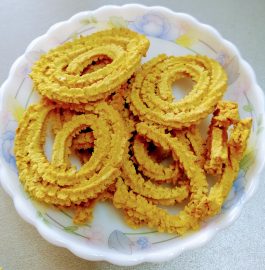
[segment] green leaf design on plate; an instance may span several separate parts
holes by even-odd
[[[77,32],[73,32],[75,33],[71,34],[70,38],[74,40],[78,38],[78,33]]]
[[[263,125],[262,127],[261,125],[260,127],[258,127],[257,131],[257,135],[261,133],[264,129]]]
[[[42,220],[46,225],[50,225],[50,221],[49,223],[48,219],[46,219],[44,215],[46,214],[41,212],[42,211],[37,211],[37,215],[41,220],[42,218]]]
[[[78,226],[72,225],[74,226],[68,226],[64,227],[64,231],[66,231],[70,233],[74,233],[77,229],[78,231]]]
[[[43,214],[39,211],[37,211],[37,215],[39,218],[43,218]]]
[[[43,221],[46,225],[50,225],[50,222],[48,220],[48,218],[47,220],[44,216],[42,220],[43,220]]]
[[[127,28],[128,26],[128,22],[122,17],[116,16],[112,16],[109,18],[108,25],[111,28]]]
[[[249,168],[254,162],[255,158],[254,149],[250,149],[252,150],[247,151],[243,158],[240,162],[240,169],[244,171],[246,173]]]
[[[261,133],[264,129],[264,126],[262,126],[263,120],[263,115],[261,114],[259,114],[257,121],[257,129],[256,133],[257,135]]]
[[[249,103],[249,104],[243,106],[243,110],[247,112],[252,112],[254,110],[252,104]]]
[[[260,126],[262,123],[263,119],[263,115],[261,114],[260,113],[257,121],[257,125]]]
[[[84,25],[92,24],[96,24],[98,22],[96,18],[92,16],[92,17],[87,18],[80,20],[80,23]]]

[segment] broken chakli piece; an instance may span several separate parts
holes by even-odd
[[[127,29],[114,29],[103,31],[65,43],[42,56],[33,66],[31,76],[36,90],[43,96],[40,102],[29,107],[20,121],[15,140],[15,152],[20,181],[33,199],[62,208],[73,209],[75,214],[73,218],[74,223],[81,224],[92,221],[93,209],[97,202],[108,200],[122,212],[127,223],[132,227],[148,226],[162,232],[176,233],[181,235],[199,228],[201,221],[219,212],[239,171],[239,163],[243,156],[251,128],[251,118],[240,120],[237,103],[221,100],[227,86],[227,75],[219,63],[205,56],[172,56],[160,55],[141,66],[141,59],[147,52],[149,45],[147,38]],[[172,90],[172,84],[180,78],[190,78],[194,84],[189,94],[182,99],[175,101]],[[202,137],[198,125],[204,118],[213,113],[206,140]],[[51,158],[46,157],[45,145],[50,130],[54,139]],[[186,206],[177,214],[171,214],[164,206],[176,206],[181,204]],[[206,175],[216,176],[216,182],[210,189]],[[71,163],[71,155],[80,160],[80,169]]]

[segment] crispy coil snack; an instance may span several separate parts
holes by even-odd
[[[207,146],[208,150],[206,154],[207,162],[205,165],[205,169],[207,173],[215,175],[216,174],[221,174],[223,165],[228,158],[228,149],[227,145],[228,141],[227,130],[230,125],[235,124],[239,121],[239,116],[238,112],[237,103],[222,101],[217,104],[216,110],[214,111],[212,120],[208,131]]]
[[[181,128],[190,126],[197,123],[213,111],[217,103],[222,97],[227,87],[227,76],[224,70],[219,63],[205,56],[185,56],[179,57],[160,55],[143,65],[141,70],[136,73],[135,83],[130,96],[131,104],[131,109],[135,115],[139,116],[140,120],[154,123],[173,128]],[[175,101],[171,87],[172,83],[178,79],[187,77],[192,79],[195,83],[189,94],[182,99]]]
[[[34,83],[34,87],[41,95],[57,101],[79,104],[103,99],[116,90],[131,77],[140,63],[141,59],[146,53],[149,46],[149,42],[147,38],[128,29],[119,28],[98,32],[75,40],[64,44],[51,50],[40,58],[34,65],[32,69],[31,77]]]
[[[149,46],[148,38],[126,29],[113,29],[95,33],[66,43],[50,51],[34,64],[31,75],[36,90],[43,96],[40,102],[28,108],[19,124],[16,135],[14,148],[19,177],[25,189],[33,198],[60,208],[74,210],[73,223],[80,224],[92,221],[94,207],[99,202],[108,200],[122,212],[127,223],[132,227],[148,226],[162,232],[176,233],[180,235],[199,228],[202,221],[218,213],[227,197],[239,170],[239,163],[243,156],[251,129],[252,122],[250,118],[240,120],[238,106],[235,102],[221,100],[227,86],[227,75],[219,63],[205,56],[191,55],[181,57],[160,55],[140,66],[141,59],[146,53]],[[179,100],[174,100],[172,85],[175,81],[183,78],[191,79],[194,84],[189,94]],[[202,135],[199,126],[200,122],[211,114],[213,115],[205,139]],[[53,139],[51,157],[46,154],[46,145]],[[177,214],[172,214],[167,207],[183,207]],[[207,176],[215,177],[215,183],[210,187]]]
[[[126,158],[125,158],[122,166],[123,176],[127,185],[138,193],[148,198],[159,200],[166,200],[170,199],[179,202],[184,200],[188,195],[188,190],[187,186],[176,186],[172,188],[168,187],[160,186],[150,180],[147,180],[148,175],[143,176],[135,169],[133,161],[132,162],[129,152]],[[136,127],[138,134],[142,135],[150,139],[160,145],[163,149],[168,150],[173,148],[164,136],[163,138],[160,133],[154,130],[143,123],[139,123]],[[178,179],[178,167],[174,166],[176,169],[172,171]],[[160,173],[163,181],[164,174],[162,170]],[[159,170],[163,168],[156,164],[158,168],[158,174]],[[143,157],[144,160],[151,160],[147,158]],[[148,129],[148,135],[146,134]]]
[[[122,160],[126,139],[123,129],[123,121],[117,112],[110,106],[105,103],[100,103],[95,106],[93,110],[84,114],[76,114],[68,121],[64,122],[61,129],[57,133],[54,141],[51,161],[47,160],[43,147],[46,139],[47,121],[49,113],[53,112],[57,108],[53,105],[45,103],[41,103],[36,105],[32,105],[27,111],[18,128],[15,143],[15,149],[16,157],[20,178],[26,189],[33,197],[44,202],[64,206],[69,206],[72,204],[79,204],[86,201],[91,198],[95,198],[112,184],[120,173],[119,168]],[[80,132],[88,127],[93,129],[94,143],[93,153],[90,159],[78,170],[74,167],[69,165],[69,161],[70,149],[75,137],[80,136]]]
[[[172,137],[168,132],[167,134],[162,130],[154,131],[153,128],[143,123],[137,125],[137,130],[146,136],[150,137],[155,136],[160,138],[160,141],[167,141],[172,149],[174,158],[178,159],[186,174],[190,181],[190,193],[189,201],[182,211],[175,215],[170,214],[164,209],[160,208],[143,193],[143,188],[139,189],[138,186],[132,185],[128,174],[122,176],[118,181],[116,185],[117,190],[114,195],[113,202],[116,207],[123,209],[125,218],[129,225],[136,228],[140,226],[146,225],[159,231],[183,234],[192,229],[197,229],[201,220],[218,213],[231,188],[232,184],[238,173],[239,167],[239,161],[242,157],[250,133],[251,125],[251,119],[245,119],[236,121],[226,146],[229,156],[224,163],[221,177],[213,187],[209,189],[204,170],[200,165],[201,163],[196,161],[196,156],[191,150],[185,136],[183,136],[183,132],[178,132]],[[234,103],[228,102],[218,104],[211,123],[216,122],[219,114],[221,122],[228,124],[225,127],[233,123],[234,116],[238,115],[237,108]],[[226,107],[227,113],[221,116],[219,113],[221,107]],[[212,146],[209,151],[214,150]],[[138,179],[135,175],[134,179]],[[131,176],[133,172],[131,169]]]
[[[154,153],[153,158],[149,156],[148,146],[150,146],[143,136],[139,135],[136,136],[133,143],[133,151],[136,162],[139,164],[138,170],[143,172],[146,177],[148,177],[154,181],[164,182],[168,182],[175,181],[179,178],[181,173],[178,165],[175,160],[169,167],[162,166],[157,162],[156,158],[163,158],[164,153],[165,157],[169,154],[170,148],[168,148],[162,154],[162,151],[158,151],[157,148],[152,152]],[[159,143],[160,144],[158,147],[162,145]]]
[[[137,124],[138,131],[143,135],[150,137],[153,139],[159,138],[164,145],[168,145],[172,151],[173,157],[179,161],[190,181],[190,200],[183,211],[179,215],[170,217],[166,210],[160,208],[146,198],[151,194],[158,196],[165,195],[157,188],[153,187],[149,187],[149,192],[144,190],[148,188],[144,181],[140,181],[139,176],[136,175],[131,168],[130,173],[122,174],[124,181],[120,179],[117,183],[117,190],[114,196],[113,202],[116,207],[124,209],[129,217],[129,224],[135,227],[143,223],[151,227],[154,227],[161,231],[173,232],[181,234],[190,229],[194,229],[198,227],[198,219],[201,214],[201,209],[199,208],[199,204],[203,197],[206,196],[208,190],[206,177],[202,168],[198,165],[196,156],[190,149],[190,147],[186,139],[183,135],[174,138],[169,134],[165,134],[162,130],[156,131],[150,126],[144,123]],[[187,197],[185,189],[181,188],[179,194],[181,200]],[[156,197],[159,199],[163,199],[166,197]],[[167,196],[171,195],[171,193],[165,194]],[[138,220],[141,220],[140,224],[138,224]],[[131,191],[128,190],[130,186]],[[125,196],[120,194],[127,194]]]

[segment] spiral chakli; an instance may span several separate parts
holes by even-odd
[[[170,220],[170,215],[164,210],[155,205],[153,202],[148,200],[148,196],[152,196],[153,199],[173,199],[181,201],[189,195],[184,186],[173,189],[162,187],[152,186],[152,184],[139,178],[129,160],[125,160],[123,167],[124,172],[116,185],[117,190],[114,196],[113,202],[116,207],[124,209],[128,223],[133,226],[137,226],[143,222],[149,226],[157,228],[162,231],[184,233],[184,228],[195,229],[198,225],[198,220],[201,210],[198,206],[203,197],[207,194],[207,185],[206,177],[203,170],[197,163],[197,158],[194,153],[190,150],[190,146],[186,143],[186,139],[182,135],[173,139],[170,134],[163,133],[161,130],[156,131],[150,126],[144,123],[137,124],[137,129],[141,134],[161,143],[172,150],[172,154],[174,159],[179,161],[190,181],[189,186],[189,192],[191,192],[190,201],[179,215]],[[130,186],[131,191],[128,190]]]
[[[151,199],[163,201],[167,204],[172,204],[168,202],[180,202],[188,197],[190,188],[188,184],[183,185],[181,180],[183,176],[180,172],[179,165],[179,159],[175,152],[177,148],[176,144],[171,140],[169,140],[170,135],[163,134],[163,130],[155,130],[150,126],[144,123],[140,123],[136,125],[137,133],[147,139],[151,140],[161,147],[162,149],[171,151],[174,162],[171,168],[155,163],[156,167],[152,167],[153,161],[149,166],[150,158],[147,153],[142,158],[142,162],[137,155],[141,155],[141,153],[134,145],[134,155],[138,161],[138,169],[135,168],[135,164],[129,154],[127,156],[124,160],[122,167],[122,176],[126,184],[134,191],[141,195]],[[180,185],[174,185],[174,187],[170,187],[158,185],[155,181],[163,181],[168,174],[177,184],[179,179]],[[189,147],[189,142],[181,135],[181,143],[185,144],[188,149]],[[191,162],[197,160],[196,156],[194,154],[191,158]],[[140,171],[140,166],[146,166],[145,170]],[[154,174],[157,168],[157,176]],[[138,139],[136,136],[136,142]]]
[[[138,169],[140,171],[147,177],[148,177],[154,181],[159,182],[175,182],[181,175],[181,173],[177,161],[175,161],[167,166],[160,165],[160,163],[156,162],[155,158],[150,157],[148,149],[149,144],[144,136],[137,135],[134,140],[133,145],[133,151],[136,162],[139,164]],[[170,150],[166,144],[162,146],[167,148],[165,149],[163,154],[161,150],[155,153],[159,159],[163,158],[164,153],[165,157],[169,154]],[[162,145],[160,141],[158,147]]]
[[[146,37],[124,28],[119,28],[98,32],[66,43],[51,50],[40,58],[33,66],[31,76],[34,83],[34,87],[40,94],[53,100],[68,103],[80,104],[103,99],[113,92],[129,79],[139,65],[142,57],[146,54],[150,43]]]
[[[172,128],[179,128],[188,127],[199,122],[214,110],[216,104],[222,97],[227,87],[227,75],[219,63],[205,56],[189,56],[177,57],[173,56],[159,55],[143,65],[141,69],[136,74],[135,80],[130,97],[131,105],[130,107],[134,114],[138,116],[142,121],[146,121]],[[171,86],[173,82],[181,78],[191,78],[195,84],[189,94],[182,99],[175,102]]]
[[[227,87],[227,77],[225,71],[218,62],[205,56],[173,56],[159,55],[141,66],[141,58],[148,52],[149,40],[144,36],[127,29],[116,28],[95,33],[91,35],[75,39],[51,50],[40,58],[33,66],[31,76],[36,90],[41,94],[42,98],[40,102],[28,108],[19,124],[16,134],[14,151],[20,179],[26,191],[35,199],[65,209],[72,208],[74,212],[73,223],[80,224],[91,221],[94,207],[98,201],[111,200],[115,207],[122,210],[125,219],[133,228],[146,225],[159,231],[181,234],[199,228],[201,221],[219,212],[239,171],[239,162],[243,155],[251,129],[251,119],[239,119],[237,103],[229,101],[220,101]],[[175,100],[172,89],[173,82],[183,78],[192,79],[193,87],[183,99]],[[213,112],[206,139],[200,134],[199,123]],[[166,206],[181,206],[182,210],[177,214],[171,214]],[[51,157],[46,154],[47,142],[54,138]],[[216,181],[210,188],[206,175],[215,175]],[[74,166],[73,156],[80,162]]]
[[[69,206],[73,204],[79,204],[97,196],[108,188],[120,174],[120,167],[125,146],[126,138],[123,128],[123,121],[118,113],[110,106],[105,103],[99,103],[94,106],[92,110],[82,114],[73,114],[69,121],[64,122],[60,130],[57,131],[54,141],[51,161],[48,160],[44,152],[44,145],[46,140],[49,115],[57,109],[55,105],[44,102],[29,107],[21,122],[20,122],[15,140],[15,153],[21,182],[24,184],[25,188],[34,198],[54,205]],[[69,161],[70,150],[75,137],[80,136],[80,132],[89,128],[93,131],[94,143],[93,152],[89,160],[81,166],[79,170],[73,166]]]
[[[125,174],[123,173],[116,183],[116,190],[113,200],[114,205],[118,208],[123,209],[125,219],[129,225],[136,228],[145,225],[159,230],[157,231],[176,233],[181,235],[187,232],[198,228],[202,220],[219,212],[224,202],[239,171],[239,162],[245,150],[251,127],[251,119],[235,120],[238,113],[237,108],[233,102],[224,102],[218,104],[213,116],[209,131],[210,135],[213,123],[219,122],[227,133],[227,127],[233,124],[232,130],[226,145],[228,156],[224,163],[222,163],[222,173],[214,185],[210,188],[206,179],[206,174],[203,168],[203,163],[200,157],[202,151],[198,147],[196,151],[187,142],[188,137],[182,130],[181,132],[165,133],[162,129],[154,131],[153,127],[145,123],[141,123],[137,125],[137,131],[141,134],[153,139],[156,137],[163,145],[167,144],[171,148],[174,159],[178,161],[189,180],[189,201],[181,211],[176,215],[171,214],[164,209],[157,206],[157,204],[163,205],[163,201],[153,201],[149,199],[146,193],[146,184],[136,174],[136,172],[131,165],[130,173]],[[156,195],[154,187],[148,187],[149,191],[148,194]],[[210,147],[207,151],[216,151],[215,147]],[[191,137],[197,137],[196,130]],[[140,188],[134,181],[140,182]],[[124,161],[126,167],[130,162]],[[207,140],[212,140],[211,134]],[[220,114],[220,110],[224,112],[224,114]],[[131,175],[135,179],[130,179]],[[154,189],[152,193],[150,189]],[[159,193],[158,189],[155,190]]]

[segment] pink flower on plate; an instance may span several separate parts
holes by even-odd
[[[230,90],[230,97],[235,101],[239,103],[242,101],[244,103],[246,103],[247,102],[246,97],[247,92],[249,91],[250,87],[249,83],[244,81],[239,81],[233,88],[231,92]]]
[[[97,225],[97,228],[93,227],[89,228],[85,228],[83,231],[84,236],[93,244],[97,245],[101,244],[105,242],[105,238],[103,230],[98,227]]]
[[[237,55],[231,55],[226,52],[222,50],[220,51],[219,51],[216,58],[215,58],[223,67],[226,71],[228,76],[228,85],[230,85],[237,81],[240,75],[240,67],[239,60]]]
[[[190,24],[186,22],[180,22],[179,25],[180,35],[182,35],[186,33],[186,32],[190,32],[190,28],[191,28]]]
[[[23,78],[28,78],[29,74],[30,74],[31,70],[28,64],[26,64],[19,70],[18,75]]]
[[[215,60],[219,62],[224,68],[229,62],[230,57],[229,56],[226,52],[222,51],[220,51],[217,55],[217,56]]]

